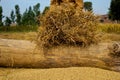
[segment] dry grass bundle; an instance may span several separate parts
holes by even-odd
[[[53,9],[47,12],[42,18],[42,22],[41,26],[38,31],[39,31],[37,39],[37,44],[39,47],[50,48],[57,46],[63,45],[70,46],[87,46],[94,43],[97,43],[98,38],[97,37],[97,31],[96,27],[97,23],[97,18],[90,12],[84,12],[78,9],[75,9],[73,5],[68,3],[69,4],[63,4],[59,6],[53,7],[56,9]]]

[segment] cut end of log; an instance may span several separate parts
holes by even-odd
[[[109,52],[110,55],[114,57],[120,57],[120,42],[117,42],[113,43],[113,44],[108,46]]]

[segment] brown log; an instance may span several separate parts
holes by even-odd
[[[96,67],[108,69],[112,69],[114,65],[111,64],[111,61],[113,62],[114,61],[110,60],[108,56],[106,55],[107,51],[107,45],[109,44],[103,43],[102,43],[96,46],[92,46],[86,49],[77,48],[73,47],[61,47],[47,51],[49,52],[45,57],[40,50],[38,54],[38,50],[35,50],[35,44],[29,41],[18,40],[14,40],[0,39],[0,67],[10,67],[27,68],[51,68],[68,67],[76,67],[81,66]]]

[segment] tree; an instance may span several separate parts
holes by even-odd
[[[35,14],[35,19],[37,24],[40,25],[40,20],[39,22],[40,14],[40,3],[37,3],[34,7],[33,5],[33,10]]]
[[[92,11],[93,10],[92,6],[92,2],[90,2],[86,1],[85,3],[84,1],[84,7],[85,11]]]
[[[10,26],[11,22],[12,22],[9,17],[6,17],[5,24],[5,26]]]
[[[1,5],[0,8],[0,26],[4,25],[3,24],[2,20],[3,16],[2,14],[3,10]]]
[[[120,0],[111,0],[111,4],[109,10],[109,17],[111,20],[115,20],[119,21],[120,19]]]
[[[10,19],[11,17],[11,22],[14,23],[15,21],[15,15],[13,10],[12,9],[10,16],[11,16]]]
[[[29,18],[28,14],[28,10],[26,9],[27,10],[23,13],[22,20],[22,25],[27,25],[28,23]]]
[[[44,8],[42,15],[43,14],[44,15],[49,9],[51,7],[47,6]]]
[[[16,18],[16,21],[19,26],[21,23],[21,17],[19,5],[15,5]]]
[[[33,5],[33,10],[35,14],[36,17],[40,15],[40,3],[37,3],[34,7]]]
[[[35,15],[33,11],[31,6],[30,5],[29,10],[25,9],[27,10],[23,13],[22,20],[22,24],[25,25],[30,25],[28,26],[32,25],[36,25]]]
[[[27,25],[31,26],[32,25],[36,25],[40,23],[39,19],[40,13],[40,4],[38,2],[34,7],[33,5],[33,9],[30,5],[29,9],[25,9],[27,10],[23,13],[22,19],[22,23],[23,25]]]

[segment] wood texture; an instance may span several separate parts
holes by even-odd
[[[81,66],[92,67],[96,67],[113,70],[120,71],[120,64],[118,64],[119,58],[115,58],[115,59],[108,56],[108,52],[109,52],[107,48],[110,43],[101,43],[97,45],[94,45],[90,47],[85,49],[72,47],[58,47],[48,51],[48,54],[45,56],[44,56],[42,51],[40,50],[35,49],[35,43],[28,41],[20,40],[16,40],[0,39],[0,67],[11,67],[34,68],[52,68],[69,67],[76,67]]]

